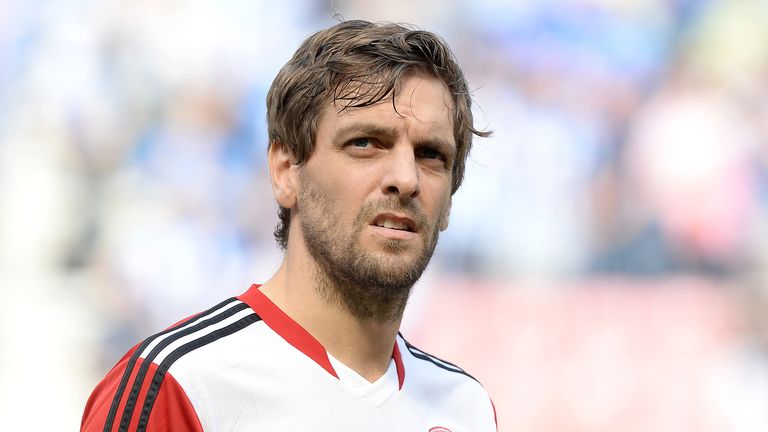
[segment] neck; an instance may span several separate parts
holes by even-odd
[[[384,374],[389,366],[396,337],[400,325],[404,304],[394,311],[390,310],[386,317],[376,317],[362,318],[354,314],[332,295],[336,282],[324,274],[304,248],[292,248],[290,244],[284,260],[275,275],[261,287],[261,291],[272,301],[321,343],[330,354],[372,383]]]

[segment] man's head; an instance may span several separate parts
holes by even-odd
[[[466,80],[447,44],[439,37],[429,32],[415,30],[394,24],[378,24],[361,21],[347,21],[316,33],[305,40],[274,80],[267,97],[267,110],[270,146],[281,146],[292,155],[294,164],[304,165],[314,153],[320,116],[330,103],[340,110],[371,106],[391,98],[398,90],[404,77],[419,74],[436,78],[446,86],[452,104],[451,117],[456,154],[451,167],[451,194],[458,189],[463,179],[465,163],[474,135],[487,136],[488,132],[482,132],[474,128],[471,110],[471,99]],[[281,206],[279,212],[280,222],[275,231],[276,240],[283,248],[287,247],[291,214],[290,209]]]

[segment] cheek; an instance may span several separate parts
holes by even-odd
[[[306,172],[302,179],[302,187],[312,191],[314,195],[320,197],[325,204],[324,215],[333,222],[347,221],[355,217],[360,206],[360,199],[359,195],[362,179],[355,178],[349,173],[345,175],[337,175],[345,170],[327,168],[323,170],[317,170]]]
[[[442,219],[445,214],[449,211],[451,201],[450,186],[441,181],[442,182],[434,182],[434,184],[426,185],[430,187],[432,192],[428,195],[433,198],[430,207],[434,218],[438,220]]]

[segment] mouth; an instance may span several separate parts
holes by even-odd
[[[417,232],[416,224],[414,220],[406,216],[392,213],[383,213],[376,216],[370,225],[387,229],[415,233]]]

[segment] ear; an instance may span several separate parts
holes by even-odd
[[[297,165],[293,163],[293,156],[282,142],[275,140],[270,145],[268,151],[268,159],[271,183],[276,200],[281,207],[290,209],[294,207],[296,203],[298,188],[298,178]]]
[[[444,231],[448,228],[449,222],[452,203],[452,196],[450,196],[447,204],[441,218],[440,223],[440,231]]]

